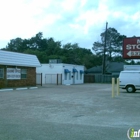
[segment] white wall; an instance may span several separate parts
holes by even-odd
[[[62,74],[62,65],[48,64],[42,64],[42,66],[41,67],[37,67],[36,69],[36,73],[42,73],[42,84],[45,84],[50,82],[51,84],[51,82],[55,84],[56,80],[56,76],[55,75],[57,74]],[[56,74],[54,75],[52,74]]]
[[[84,66],[78,65],[68,64],[60,63],[58,64],[42,64],[42,66],[41,67],[37,67],[36,70],[37,73],[42,73],[42,83],[45,84],[47,83],[45,82],[49,83],[50,80],[55,82],[56,81],[56,77],[52,75],[53,74],[62,74],[62,84],[83,84],[84,82],[84,74],[82,74],[81,75],[80,70],[84,71]],[[45,78],[46,74],[51,74],[50,77],[51,76],[50,78],[49,75],[48,75],[47,79],[48,81],[45,80]],[[64,70],[67,69],[71,72],[69,73],[65,73]],[[73,68],[75,68],[78,72],[73,73]]]
[[[67,64],[63,64],[64,67],[62,68],[67,69],[71,72],[66,74],[66,72],[65,74],[63,69],[62,78],[62,83],[65,84],[83,84],[84,80],[84,74],[80,74],[80,70],[83,70],[84,72],[84,66],[78,65]],[[73,68],[75,68],[78,72],[73,73]],[[66,76],[67,74],[67,78],[65,78]]]
[[[124,70],[140,70],[140,65],[124,65]]]

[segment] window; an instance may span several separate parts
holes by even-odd
[[[65,80],[67,80],[67,73],[65,73]]]
[[[83,76],[84,72],[83,70],[80,70],[80,80],[82,80],[84,75]]]
[[[4,78],[4,69],[2,68],[0,68],[0,78]]]
[[[27,77],[27,69],[21,69],[21,79],[26,79]]]
[[[80,73],[80,80],[82,80],[83,75],[84,74]]]

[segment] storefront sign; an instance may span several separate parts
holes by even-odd
[[[21,69],[13,68],[7,68],[7,79],[21,79]]]
[[[134,37],[132,38],[125,38],[123,41],[123,58],[126,59],[140,59],[140,37]]]

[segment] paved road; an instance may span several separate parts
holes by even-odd
[[[57,86],[52,86],[52,85],[41,87],[37,89],[27,90],[0,92],[0,140],[128,140],[127,135],[127,130],[131,127],[136,130],[140,129],[140,95],[139,91],[134,94],[129,94],[122,90],[120,96],[117,96],[114,98],[111,97],[111,84],[85,84],[83,85]]]

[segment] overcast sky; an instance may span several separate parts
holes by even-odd
[[[44,38],[53,37],[57,41],[62,41],[62,44],[71,43],[78,43],[80,47],[91,49],[93,42],[100,40],[100,35],[105,29],[106,22],[108,22],[108,27],[112,27],[116,29],[119,33],[127,36],[128,37],[136,36],[140,36],[140,0],[126,0],[128,1],[120,0],[0,0],[0,48],[4,48],[10,40],[19,37],[23,39],[28,38],[35,36],[38,32],[42,32]]]

